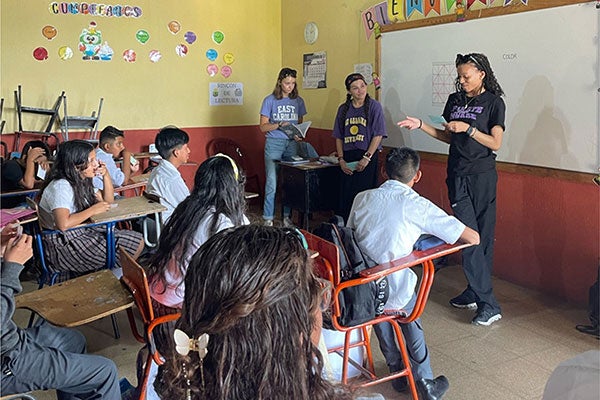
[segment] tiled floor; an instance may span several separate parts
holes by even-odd
[[[451,266],[442,269],[436,275],[430,298],[422,319],[430,352],[434,374],[445,374],[450,382],[450,389],[444,399],[449,400],[492,400],[541,399],[545,384],[549,376],[558,363],[587,350],[600,349],[600,340],[580,333],[574,329],[575,324],[588,322],[584,307],[576,307],[498,279],[494,281],[495,292],[503,308],[503,319],[489,327],[474,326],[469,323],[474,312],[454,309],[448,305],[448,299],[459,293],[466,285],[460,266]],[[135,365],[136,353],[140,346],[133,338],[128,325],[126,315],[123,311],[118,316],[122,337],[117,340],[113,338],[110,319],[106,318],[84,326],[80,329],[88,339],[89,352],[106,356],[114,360],[122,377],[126,377],[135,384]],[[389,399],[410,399],[409,395],[396,393],[388,383],[372,388]],[[30,315],[23,310],[17,310],[16,318],[22,326]],[[34,393],[37,399],[54,399],[54,391]],[[378,368],[385,368],[385,363],[377,350]],[[34,290],[34,282],[25,282],[26,290]]]

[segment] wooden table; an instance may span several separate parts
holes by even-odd
[[[281,196],[282,208],[286,206],[300,211],[303,215],[302,227],[309,231],[309,213],[316,211],[334,210],[338,207],[339,189],[339,166],[315,161],[299,164],[289,164],[285,162],[280,162],[279,182],[277,186]]]
[[[85,324],[110,315],[133,306],[134,298],[110,270],[102,270],[51,286],[16,296],[16,308],[25,308],[35,312],[43,318],[54,325],[62,327],[73,327]]]
[[[144,217],[148,215],[154,214],[156,222],[156,237],[160,237],[160,213],[166,209],[166,207],[143,196],[116,199],[109,211],[92,216],[90,219],[93,223],[107,223],[107,243],[112,244],[107,246],[108,256],[108,264],[114,265],[116,258],[116,253],[114,231],[115,226],[117,222],[135,218]],[[144,223],[144,239],[146,244],[152,248],[157,244],[149,241],[147,228]]]

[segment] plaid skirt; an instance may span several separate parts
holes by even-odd
[[[45,259],[49,269],[53,271],[66,271],[78,273],[84,273],[105,268],[107,252],[106,225],[86,228],[76,229],[43,236]],[[132,231],[115,229],[114,235],[117,248],[121,247],[132,255],[137,251],[143,239],[142,233]],[[116,260],[116,267],[120,268],[120,261],[117,255]]]

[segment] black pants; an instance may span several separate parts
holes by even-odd
[[[377,187],[378,158],[379,152],[377,151],[371,156],[371,160],[363,171],[359,172],[354,171],[353,175],[347,175],[339,168],[340,181],[339,204],[336,214],[342,216],[345,222],[347,222],[355,196],[360,192]],[[344,158],[347,163],[361,160],[365,152],[364,150],[352,150],[344,152]]]
[[[469,227],[479,232],[480,238],[480,245],[467,248],[462,251],[462,262],[465,275],[469,285],[467,289],[473,292],[478,299],[478,308],[490,307],[495,311],[500,312],[500,307],[494,295],[491,280],[493,264],[493,255],[494,235],[496,219],[496,194],[497,172],[493,170],[488,172],[468,176],[448,177],[446,181],[448,189],[449,198],[455,217]]]

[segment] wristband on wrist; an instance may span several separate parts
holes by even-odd
[[[417,129],[421,129],[423,121],[421,120],[423,119],[419,119],[419,125]]]
[[[342,156],[338,156],[337,159],[339,161],[343,161],[344,159],[344,157]]]
[[[361,157],[368,160],[369,161],[371,161],[371,155],[372,157],[371,153],[367,152]]]
[[[467,133],[469,137],[473,138],[474,134],[475,134],[476,128],[473,126],[468,126],[470,127],[466,130],[466,134]]]

